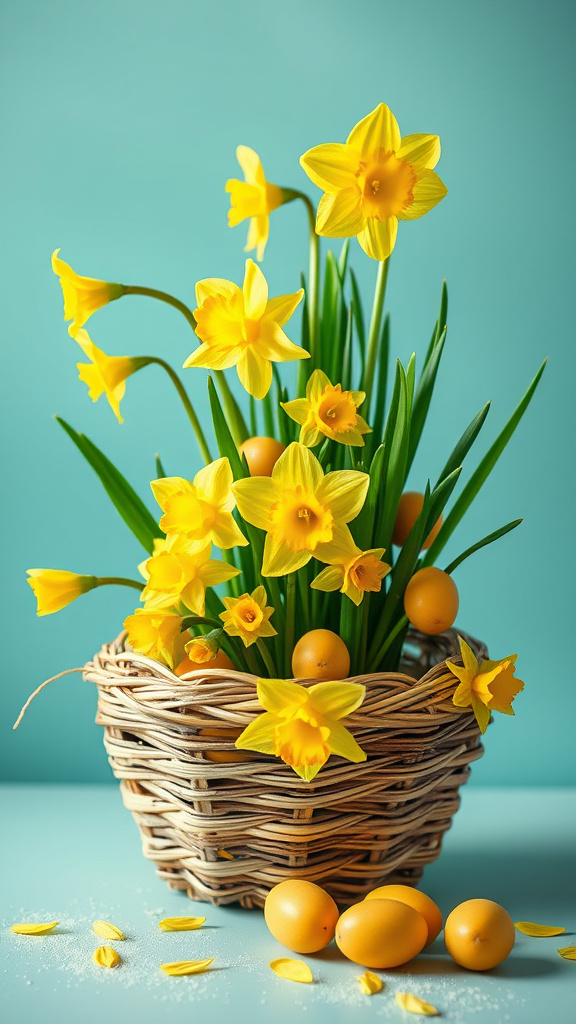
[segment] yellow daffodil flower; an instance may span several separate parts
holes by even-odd
[[[56,249],[52,256],[52,269],[59,278],[63,293],[64,301],[64,319],[73,321],[69,329],[71,334],[82,327],[94,312],[109,302],[119,298],[126,292],[123,285],[104,281],[78,275],[69,265],[58,257],[59,249]]]
[[[266,605],[267,595],[264,586],[258,586],[251,594],[245,593],[238,598],[224,597],[223,601],[226,607],[226,611],[219,614],[223,622],[225,631],[229,636],[240,636],[246,648],[262,637],[270,637],[278,634],[269,620],[275,609]]]
[[[524,682],[514,677],[516,654],[498,661],[484,660],[480,663],[467,643],[459,636],[459,642],[463,663],[463,667],[446,660],[447,667],[460,681],[453,698],[453,702],[458,708],[471,706],[482,734],[486,731],[492,710],[513,715],[512,702],[515,696],[524,688]]]
[[[169,537],[163,550],[148,559],[145,566],[145,572],[148,582],[141,595],[147,610],[171,607],[181,601],[196,615],[203,616],[205,612],[205,602],[206,588],[226,581],[239,574],[239,570],[223,561],[210,558],[211,550],[210,542],[199,550],[196,545],[180,534],[174,534]]]
[[[362,602],[365,592],[377,592],[381,590],[382,580],[392,568],[381,560],[385,549],[379,548],[362,551],[349,534],[343,536],[337,535],[333,544],[334,551],[328,560],[328,567],[320,572],[311,584],[311,588],[327,592],[339,590],[358,606]]]
[[[192,543],[190,549],[198,551],[211,542],[222,550],[237,546],[246,546],[248,542],[237,525],[232,515],[235,504],[232,488],[233,474],[227,458],[220,458],[198,472],[192,483],[180,477],[168,477],[153,481],[151,485],[154,495],[164,514],[160,521],[161,529],[167,534],[181,534]]]
[[[433,170],[440,156],[440,141],[436,135],[417,134],[402,138],[396,119],[387,106],[382,103],[354,127],[345,144],[327,144],[314,147],[301,157],[300,163],[312,181],[325,191],[318,206],[316,230],[319,235],[330,237],[346,237],[355,235],[367,255],[378,260],[386,260],[394,248],[399,220],[411,220],[421,217],[442,200],[448,190]]]
[[[70,571],[46,569],[31,569],[26,571],[29,577],[27,581],[31,587],[37,600],[37,615],[42,616],[59,611],[81,595],[98,586],[98,578],[90,575],[80,575]]]
[[[236,365],[239,378],[244,388],[255,398],[261,399],[268,393],[272,379],[272,362],[282,362],[297,359],[309,358],[309,353],[290,341],[282,329],[300,302],[304,294],[302,288],[296,293],[269,299],[267,282],[261,270],[252,260],[247,259],[242,290],[232,282],[220,279],[207,279],[196,283],[197,308],[193,313],[197,323],[196,332],[202,343],[184,363],[184,367],[200,367],[220,370]]]
[[[147,361],[137,358],[108,356],[92,342],[87,332],[83,327],[73,331],[73,336],[91,362],[87,363],[76,363],[79,371],[79,379],[88,385],[90,398],[95,402],[104,393],[119,422],[123,424],[123,419],[120,413],[120,403],[125,393],[125,379],[141,367]]]
[[[281,576],[295,571],[308,563],[313,555],[322,561],[328,562],[335,553],[334,539],[350,533],[345,525],[358,515],[364,503],[369,483],[368,474],[350,470],[336,471],[325,475],[319,462],[308,448],[294,441],[277,460],[270,477],[254,477],[237,481],[232,485],[240,513],[246,521],[266,532],[262,570],[263,576]]]
[[[350,733],[341,723],[341,719],[355,711],[365,698],[365,687],[359,684],[344,682],[322,682],[307,688],[300,684],[286,680],[260,679],[257,685],[258,700],[266,710],[245,729],[235,743],[237,748],[257,751],[278,756],[304,780],[311,781],[333,753],[355,763],[365,761],[367,756]]]
[[[213,630],[209,635],[194,637],[185,644],[185,650],[190,660],[197,664],[203,664],[214,660],[220,648],[216,634],[218,630]]]
[[[135,651],[167,665],[172,669],[181,660],[184,646],[184,639],[181,633],[182,616],[170,611],[159,609],[149,611],[142,608],[137,608],[134,613],[125,619],[124,626],[127,632],[128,642]]]
[[[341,443],[353,446],[364,446],[364,441],[362,435],[371,432],[371,428],[357,412],[358,407],[364,402],[366,395],[361,391],[343,391],[340,384],[333,386],[325,373],[318,369],[311,374],[306,387],[306,397],[281,404],[285,412],[301,426],[299,442],[308,447],[314,447],[324,436]]]
[[[228,225],[233,227],[250,217],[248,239],[245,251],[256,249],[258,262],[262,260],[269,233],[269,215],[284,202],[284,194],[282,188],[270,183],[266,179],[260,158],[255,151],[245,146],[237,146],[236,155],[246,180],[230,179],[226,182],[225,190],[230,194],[231,208],[228,212]]]

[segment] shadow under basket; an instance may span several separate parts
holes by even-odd
[[[471,710],[455,707],[451,700],[457,680],[445,665],[445,658],[460,660],[455,630],[435,637],[409,632],[400,671],[354,677],[367,687],[364,704],[344,721],[368,756],[367,761],[356,765],[333,755],[310,784],[275,757],[235,749],[234,739],[262,709],[256,699],[256,677],[239,671],[206,668],[177,679],[167,667],[125,648],[125,634],[103,648],[84,669],[84,678],[99,686],[97,722],[104,727],[104,742],[114,774],[121,780],[122,799],[140,827],[144,855],[156,864],[158,874],[173,888],[185,890],[192,899],[219,904],[239,903],[245,907],[261,907],[270,888],[286,878],[304,878],[322,884],[340,904],[348,904],[363,898],[368,891],[386,882],[418,883],[425,865],[439,857],[443,835],[459,805],[459,787],[468,780],[470,763],[483,755],[479,730]],[[479,658],[488,656],[483,644],[465,637]]]

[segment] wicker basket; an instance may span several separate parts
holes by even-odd
[[[105,745],[115,776],[120,779],[124,802],[140,828],[144,852],[171,888],[184,889],[192,899],[221,904],[237,902],[246,907],[262,906],[270,887],[288,877],[302,877],[322,883],[339,903],[352,903],[386,880],[417,884],[424,866],[438,857],[443,835],[459,805],[458,787],[467,781],[470,763],[483,754],[478,727],[469,709],[456,708],[452,702],[454,678],[443,662],[448,656],[459,657],[454,630],[435,638],[409,633],[401,672],[357,676],[367,689],[364,704],[345,721],[369,757],[358,766],[333,755],[312,783],[303,782],[291,769],[272,756],[246,753],[241,761],[230,730],[241,731],[261,710],[256,700],[256,678],[242,672],[208,669],[177,680],[168,668],[124,648],[124,635],[102,649],[84,671],[84,678],[97,684],[99,692],[97,723],[103,725]],[[486,657],[484,645],[467,638],[477,655]]]

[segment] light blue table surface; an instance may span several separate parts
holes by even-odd
[[[269,935],[260,912],[190,903],[184,894],[169,890],[141,854],[138,831],[115,786],[8,786],[2,788],[2,1023],[31,1024],[38,1021],[89,1024],[175,1022],[282,1024],[299,1019],[336,1024],[374,1019],[405,1022],[423,1019],[401,1011],[393,1000],[395,990],[412,992],[434,1003],[444,1020],[460,1024],[575,1024],[576,964],[559,958],[556,949],[575,943],[576,793],[568,789],[467,789],[439,861],[426,869],[422,887],[438,902],[445,915],[465,898],[488,897],[504,905],[515,919],[566,926],[567,935],[539,940],[519,934],[510,958],[493,972],[477,974],[460,969],[448,958],[441,938],[406,968],[382,973],[386,988],[373,998],[362,995],[357,984],[358,967],[340,957],[333,945],[319,955],[307,958],[315,977],[314,985],[299,985],[275,978],[267,962],[289,953]],[[104,942],[90,931],[94,919],[110,920],[125,932],[128,940],[116,944],[124,962],[115,971],[98,968],[90,959],[95,948]],[[215,955],[214,970],[195,977],[169,978],[159,968],[160,963]],[[207,920],[203,930],[189,933],[160,933],[156,926],[161,917],[205,913]],[[8,929],[14,921],[60,920],[57,932],[43,938],[18,936]]]

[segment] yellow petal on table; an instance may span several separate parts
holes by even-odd
[[[180,916],[182,917],[167,918],[159,921],[158,928],[163,931],[186,931],[199,929],[205,922],[206,918],[204,917]]]
[[[376,994],[382,990],[384,984],[381,978],[372,972],[367,971],[362,976],[357,977],[362,993],[369,995]]]
[[[160,967],[168,976],[183,976],[201,973],[208,969],[215,958],[210,958],[202,960],[188,960],[159,965]]]
[[[566,931],[565,927],[553,926],[548,926],[526,921],[515,922],[515,928],[524,934],[535,937],[548,937],[562,934]]]
[[[310,968],[304,961],[288,958],[280,958],[270,962],[269,967],[280,977],[292,981],[302,983],[313,983],[313,976]]]
[[[11,926],[11,930],[17,934],[28,935],[42,935],[50,933],[58,924],[58,920],[53,922],[36,924],[32,923],[27,923],[15,924]]]
[[[576,960],[576,946],[571,946],[563,948],[557,950],[558,954],[565,959],[570,960]]]
[[[93,957],[94,962],[99,966],[107,968],[114,968],[120,964],[121,960],[120,956],[113,948],[105,946],[101,946],[94,952]]]
[[[125,936],[123,932],[110,922],[99,920],[93,922],[93,931],[99,936],[106,939],[115,941],[124,940]]]
[[[411,1013],[429,1016],[440,1016],[439,1011],[431,1004],[410,993],[396,992],[395,999],[398,1006]]]

